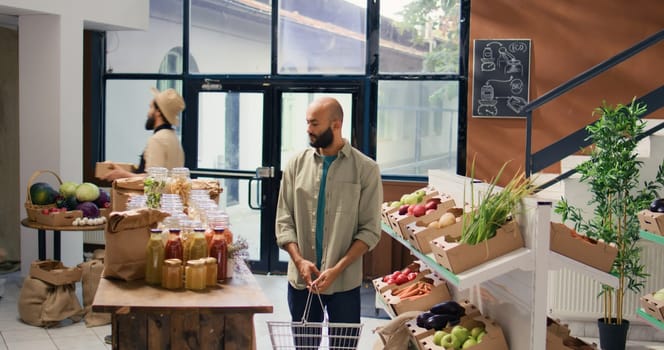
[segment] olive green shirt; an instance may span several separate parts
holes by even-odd
[[[321,271],[333,267],[346,253],[354,240],[360,240],[367,244],[370,250],[376,246],[380,238],[380,208],[383,196],[379,167],[374,161],[352,147],[345,139],[345,144],[328,170],[325,192],[325,203],[323,245],[323,253],[321,259]],[[291,159],[283,172],[276,215],[276,233],[277,243],[282,249],[285,244],[293,242],[297,243],[303,258],[316,263],[316,215],[323,163],[323,158],[314,148],[310,148]],[[324,294],[330,294],[350,290],[360,286],[362,282],[362,258],[355,261],[344,270]],[[288,265],[288,279],[291,285],[298,289],[304,289],[306,285],[300,276],[295,265],[291,260]]]

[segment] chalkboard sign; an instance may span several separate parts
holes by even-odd
[[[481,40],[474,40],[474,51],[472,109],[473,117],[526,117],[523,108],[529,101],[530,43],[530,39],[509,39]]]

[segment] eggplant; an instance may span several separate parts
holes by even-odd
[[[449,300],[435,305],[430,308],[430,312],[440,315],[447,315],[447,314],[456,316],[458,318],[465,315],[465,308],[453,300]]]
[[[418,327],[426,328],[427,330],[431,328],[430,327],[427,321],[429,317],[436,315],[430,312],[426,312],[422,313],[416,317],[416,323]]]
[[[459,317],[449,314],[435,314],[429,317],[426,321],[429,328],[425,327],[425,328],[430,329],[441,330],[447,327],[448,323],[453,324],[459,324]]]
[[[654,200],[650,203],[649,209],[652,212],[664,213],[664,198],[659,198]]]

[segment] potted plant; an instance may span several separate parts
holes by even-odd
[[[227,277],[231,278],[233,275],[235,270],[238,265],[237,262],[239,261],[243,261],[247,263],[250,257],[248,250],[249,245],[245,237],[239,236],[234,242],[230,243],[227,247]]]
[[[640,226],[636,214],[648,205],[657,195],[657,190],[662,187],[664,177],[663,164],[661,165],[654,181],[645,181],[639,186],[642,161],[637,159],[636,149],[639,138],[643,133],[645,123],[638,117],[646,111],[646,106],[633,102],[629,105],[609,106],[605,103],[594,111],[600,115],[598,121],[586,127],[594,146],[591,151],[590,160],[578,165],[577,170],[581,176],[580,181],[588,184],[592,199],[588,202],[594,213],[585,216],[581,209],[573,206],[564,198],[555,206],[555,212],[561,215],[563,222],[570,220],[578,232],[585,233],[589,238],[602,239],[607,243],[614,242],[619,252],[613,263],[611,273],[618,277],[619,283],[617,289],[603,284],[599,294],[603,299],[603,317],[597,320],[600,331],[600,344],[603,349],[625,349],[626,339],[629,321],[623,318],[624,294],[628,290],[638,293],[641,289],[647,276],[643,265],[640,260],[641,249],[636,244],[639,239]],[[610,339],[606,336],[618,337]]]

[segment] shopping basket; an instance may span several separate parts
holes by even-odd
[[[316,294],[321,305],[321,309],[324,308],[321,297],[316,289],[315,293],[310,289],[307,299],[303,316],[301,321],[288,322],[282,321],[267,321],[268,329],[274,350],[352,350],[357,349],[362,327],[362,323],[330,323],[325,312],[323,322],[307,322],[313,296],[311,295]]]

